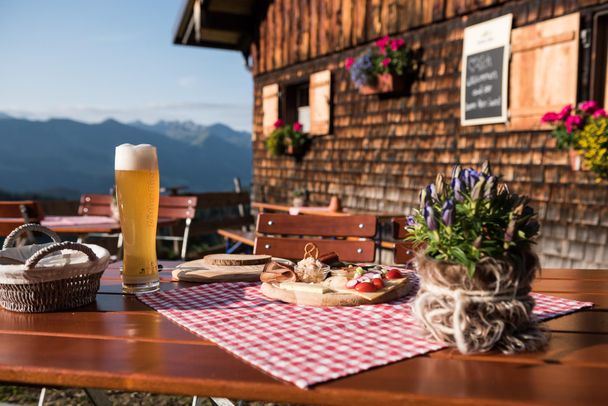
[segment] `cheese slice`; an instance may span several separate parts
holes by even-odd
[[[320,284],[316,284],[300,282],[282,282],[279,284],[279,288],[292,291],[300,292],[304,292],[318,294],[322,294],[331,291]]]

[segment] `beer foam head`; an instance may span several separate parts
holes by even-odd
[[[123,144],[116,147],[115,154],[115,170],[154,170],[158,168],[156,147],[148,144],[141,144],[137,145],[127,144]]]

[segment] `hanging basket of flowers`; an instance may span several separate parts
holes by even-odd
[[[283,120],[279,119],[274,123],[274,129],[265,141],[265,146],[272,156],[278,157],[286,155],[291,156],[297,159],[301,159],[307,151],[310,141],[308,136],[302,131],[303,127],[301,123],[297,122],[292,125],[288,125]]]
[[[445,180],[441,175],[421,192],[421,209],[408,219],[409,240],[419,247],[417,262],[421,285],[414,303],[414,314],[430,336],[437,340],[454,345],[463,353],[476,353],[497,350],[506,353],[538,350],[546,344],[546,337],[539,328],[532,312],[535,303],[531,294],[531,284],[540,268],[538,259],[532,249],[533,240],[538,233],[539,227],[534,210],[528,205],[528,199],[510,192],[490,170],[489,164],[485,163],[481,170],[454,168],[450,182]]]
[[[585,130],[588,125],[593,125],[595,121],[606,117],[606,111],[599,107],[598,103],[592,99],[581,103],[575,108],[570,104],[564,106],[560,112],[548,112],[543,115],[541,119],[541,123],[553,125],[552,135],[557,141],[557,147],[561,150],[568,149],[569,164],[572,170],[578,171],[587,166],[583,157],[588,146],[588,143],[584,146],[579,143],[581,134]],[[587,132],[586,140],[589,141],[589,132]]]
[[[350,57],[345,60],[345,67],[350,73],[352,81],[358,89],[360,94],[364,95],[394,93],[401,93],[406,90],[418,68],[418,64],[411,49],[406,44],[402,38],[391,39],[387,36],[376,41],[375,45],[357,58]]]

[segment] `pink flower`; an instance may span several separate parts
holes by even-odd
[[[583,122],[583,118],[577,115],[573,115],[566,118],[565,123],[566,129],[569,134],[575,129],[581,126]]]
[[[571,104],[565,106],[564,107],[557,116],[557,120],[562,121],[569,117],[571,113],[573,108]]]
[[[274,124],[275,129],[276,128],[280,128],[284,126],[285,124],[285,122],[281,119],[277,119]]]
[[[602,108],[601,108],[597,110],[593,113],[593,118],[606,117],[607,115],[606,111]]]
[[[389,44],[389,40],[390,42],[389,36],[386,36],[376,41],[375,43],[378,48],[383,49]]]
[[[388,64],[389,66],[391,62],[391,58],[384,58],[382,62],[382,64],[384,67],[388,67]]]
[[[303,128],[303,125],[299,122],[295,122],[293,125],[293,130],[297,132],[301,132]]]
[[[396,38],[398,39],[394,39],[390,42],[390,46],[393,51],[396,51],[404,45],[405,45],[405,40],[404,40],[401,38]]]
[[[345,60],[344,65],[347,70],[351,70],[350,69],[356,60],[352,57],[350,57]]]
[[[590,114],[594,112],[599,108],[598,103],[594,100],[591,100],[580,103],[579,107],[583,112],[590,113]]]
[[[541,121],[543,123],[552,123],[559,120],[558,115],[558,114],[554,112],[547,112],[542,116]]]

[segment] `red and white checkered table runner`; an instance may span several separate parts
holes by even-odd
[[[417,289],[417,278],[412,271],[416,284],[409,295],[391,303],[350,307],[321,307],[299,306],[269,300],[260,292],[260,284],[243,282],[206,284],[194,287],[139,295],[139,299],[178,324],[198,335],[207,339],[256,367],[279,379],[293,383],[301,388],[352,374],[372,368],[444,348],[443,344],[422,338],[420,330],[413,318],[410,306]],[[593,304],[539,294],[533,294],[537,302],[534,313],[543,320],[563,315],[588,306]]]

